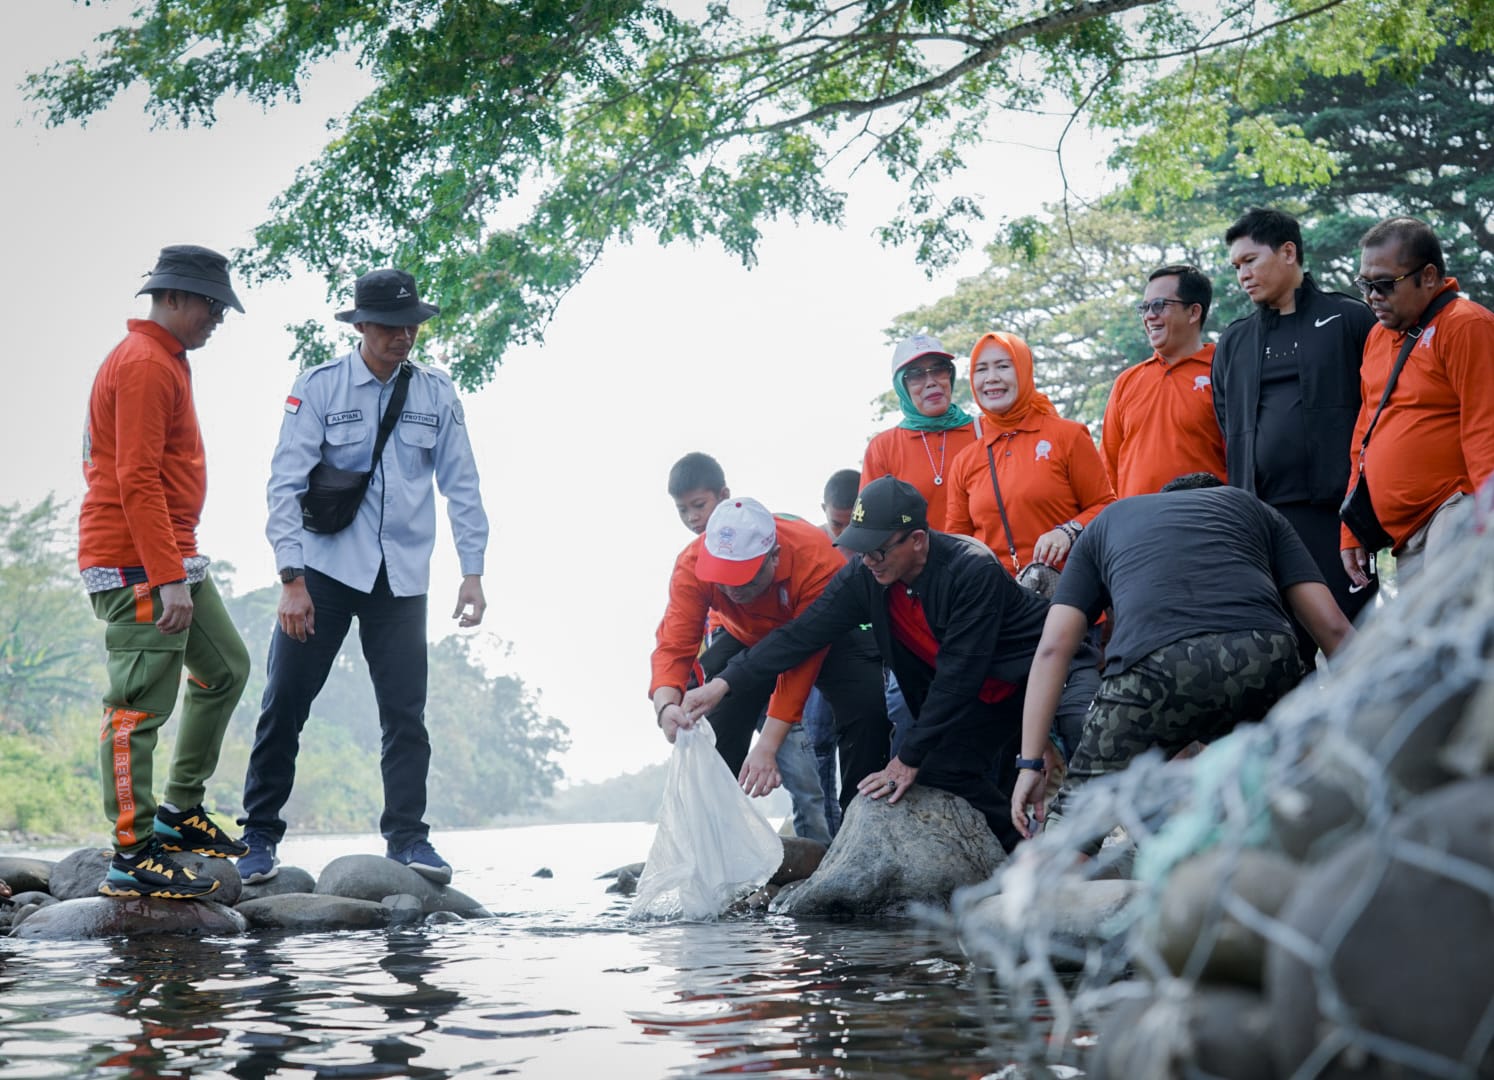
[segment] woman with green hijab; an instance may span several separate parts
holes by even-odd
[[[979,439],[979,421],[953,403],[955,361],[936,338],[918,333],[897,345],[892,360],[893,385],[904,416],[899,425],[875,435],[865,451],[861,479],[862,486],[887,473],[915,486],[928,502],[928,523],[935,530],[945,529],[947,472],[959,452]]]

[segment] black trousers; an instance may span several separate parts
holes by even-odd
[[[361,646],[368,665],[379,712],[384,808],[379,827],[392,851],[429,836],[425,821],[427,776],[431,752],[424,717],[427,689],[426,596],[394,597],[383,567],[370,593],[362,593],[308,567],[305,582],[315,608],[315,633],[300,643],[276,625],[268,654],[266,686],[245,782],[243,826],[264,832],[278,843],[287,828],[281,812],[292,791],[300,736],[314,701],[324,685],[355,616],[358,621]]]
[[[1022,711],[1026,687],[1025,680],[1014,693],[997,704],[981,704],[982,718],[977,724],[958,732],[952,732],[936,745],[919,769],[915,782],[961,796],[985,817],[990,828],[1006,851],[1010,853],[1021,839],[1011,822],[1011,798],[1016,774],[1015,759],[1020,748]]]
[[[1343,567],[1340,552],[1340,522],[1336,508],[1304,503],[1273,505],[1292,526],[1320,569],[1336,602],[1345,616],[1353,623],[1364,606],[1372,602],[1379,586],[1378,576],[1372,577],[1369,586],[1357,592],[1350,591],[1352,585]],[[1298,622],[1288,604],[1287,613],[1291,618],[1304,666],[1310,671],[1314,669],[1318,646],[1306,629]]]
[[[857,793],[856,786],[862,778],[883,768],[890,758],[891,726],[887,716],[881,662],[869,629],[856,629],[830,647],[815,683],[827,702],[833,715],[840,768],[840,802],[843,810]],[[715,732],[718,751],[735,776],[740,772],[758,720],[771,696],[772,684],[733,689],[707,718]],[[720,673],[730,659],[747,647],[724,631],[717,631],[698,662],[707,680]]]

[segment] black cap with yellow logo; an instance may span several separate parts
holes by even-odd
[[[835,542],[836,546],[855,552],[864,553],[878,549],[899,532],[912,529],[927,530],[927,501],[914,486],[888,474],[870,482],[860,492],[852,510],[850,523]]]

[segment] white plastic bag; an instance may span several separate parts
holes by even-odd
[[[713,921],[735,901],[765,884],[782,864],[784,852],[781,839],[743,791],[716,750],[714,733],[706,721],[678,732],[669,765],[659,824],[628,916],[633,919]]]

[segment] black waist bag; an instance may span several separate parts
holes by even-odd
[[[1435,316],[1457,296],[1456,292],[1446,291],[1437,296],[1423,312],[1418,324],[1410,329],[1390,373],[1379,403],[1362,439],[1358,454],[1356,482],[1340,506],[1339,517],[1359,541],[1367,552],[1374,553],[1392,546],[1393,538],[1384,530],[1373,507],[1364,470],[1364,454],[1371,435],[1383,410],[1391,397],[1399,376],[1414,346]]]
[[[317,464],[308,475],[308,488],[300,498],[303,526],[307,531],[320,534],[334,534],[347,528],[355,519],[371,480],[372,475],[405,401],[410,372],[409,364],[402,364],[388,404],[382,417],[373,453],[371,468],[365,472],[335,468],[324,461]]]

